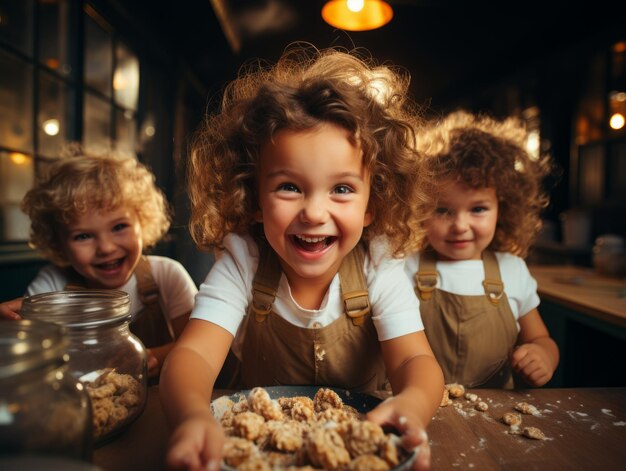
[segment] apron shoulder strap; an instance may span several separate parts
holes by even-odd
[[[139,293],[139,298],[142,304],[147,307],[159,302],[159,288],[154,281],[152,274],[152,268],[150,268],[150,263],[146,257],[142,255],[135,269],[135,277],[137,277],[137,290]]]
[[[151,266],[147,257],[142,254],[134,272],[137,282],[137,290],[139,298],[144,307],[139,316],[130,325],[131,331],[141,339],[148,348],[165,344],[170,342],[175,339],[173,328],[169,319],[162,310],[160,302],[160,291],[154,279]]]
[[[419,269],[415,276],[416,282],[415,291],[421,301],[427,301],[432,298],[432,293],[436,287],[438,275],[436,269],[436,252],[429,247],[420,253],[419,265]]]
[[[366,281],[363,273],[364,259],[364,249],[363,244],[359,244],[346,256],[341,265],[339,271],[340,283],[345,312],[346,315],[351,318],[354,325],[359,325],[363,324],[366,315],[370,313],[370,306]]]
[[[259,263],[253,281],[253,296],[251,308],[258,322],[263,322],[270,313],[276,294],[282,273],[282,268],[279,262],[278,256],[265,240],[257,240],[260,254],[259,257]]]
[[[485,293],[488,299],[493,305],[497,305],[502,297],[504,292],[504,285],[502,281],[498,263],[496,256],[492,251],[485,250],[482,255],[485,274],[485,278],[483,282]]]
[[[137,288],[140,300],[147,309],[150,306],[158,305],[159,289],[154,280],[149,262],[146,257],[142,255],[135,269],[134,275],[135,274],[137,281]]]

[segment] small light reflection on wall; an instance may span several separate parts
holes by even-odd
[[[623,128],[625,124],[625,117],[620,113],[614,113],[610,118],[610,119],[609,123],[611,128],[615,130],[618,130]]]
[[[59,134],[60,128],[60,124],[58,119],[51,118],[43,122],[42,127],[45,133],[50,136],[55,136]]]

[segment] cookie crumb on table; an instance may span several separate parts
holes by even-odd
[[[489,408],[488,404],[487,403],[483,401],[479,401],[475,406],[475,409],[478,411],[484,412],[488,410]]]
[[[464,386],[456,383],[446,384],[441,402],[440,407],[444,407],[452,405],[458,413],[466,417],[470,417],[476,413],[473,411],[486,412],[489,410],[489,405],[476,394],[471,392],[466,392]],[[542,430],[536,427],[528,426],[521,428],[522,420],[522,414],[541,417],[541,414],[537,407],[526,402],[516,402],[511,408],[518,412],[509,411],[504,413],[498,420],[509,427],[506,433],[513,435],[517,435],[536,440],[545,440],[546,438]],[[467,401],[457,401],[453,400],[464,397]],[[484,415],[489,418],[488,414]]]
[[[515,405],[515,410],[516,410],[523,413],[523,414],[532,415],[538,415],[539,413],[538,409],[533,405],[525,402],[520,402]]]
[[[525,427],[522,433],[525,437],[538,440],[542,440],[546,438],[544,434],[539,428],[535,427]]]
[[[512,412],[508,412],[504,413],[501,419],[502,422],[510,426],[515,426],[513,425],[519,426],[522,422],[522,418],[520,414]]]
[[[457,398],[462,397],[465,393],[465,389],[463,385],[455,383],[450,383],[452,384],[446,384],[445,387],[448,391],[449,395],[449,397],[453,398]]]

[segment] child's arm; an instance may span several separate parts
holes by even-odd
[[[523,377],[526,382],[535,387],[542,386],[550,380],[559,362],[559,348],[551,337],[537,309],[534,309],[519,319],[520,331],[518,337],[518,346],[512,354],[511,363],[514,370]]]
[[[20,297],[6,302],[0,303],[0,319],[15,320],[21,319],[19,313],[21,309],[22,303],[23,298]]]
[[[424,332],[420,331],[380,343],[394,396],[380,405],[373,411],[369,413],[367,418],[382,425],[387,424],[394,426],[403,436],[403,444],[408,450],[420,446],[412,470],[427,470],[430,465],[430,450],[425,428],[430,422],[441,402],[444,386],[443,374],[433,354]]]
[[[225,438],[220,425],[213,417],[210,411],[210,403],[214,384],[224,362],[233,339],[230,333],[217,325],[207,321],[192,319],[170,352],[164,364],[160,380],[160,397],[165,414],[173,431],[166,459],[168,466],[172,469],[219,469],[223,445]]]
[[[148,373],[150,377],[159,375],[160,371],[165,359],[175,344],[175,342],[148,349]],[[180,337],[189,319],[191,311],[175,318],[171,321],[175,340]]]

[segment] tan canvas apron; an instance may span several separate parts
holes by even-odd
[[[483,283],[485,295],[468,296],[453,294],[435,288],[438,275],[436,269],[436,254],[430,249],[420,255],[419,271],[416,275],[416,292],[420,299],[420,311],[428,340],[443,371],[446,383],[458,383],[470,387],[480,387],[513,388],[513,382],[509,359],[517,339],[518,332],[517,325],[505,293],[497,260],[493,252],[483,251],[483,262],[485,277]]]
[[[159,301],[159,289],[154,280],[148,259],[142,255],[134,273],[137,279],[137,287],[140,299],[144,307],[137,314],[130,325],[131,332],[140,339],[146,348],[151,348],[167,344],[175,340],[171,321],[163,314]],[[68,282],[65,289],[86,289],[86,280],[72,269],[67,269]]]
[[[364,248],[359,244],[344,260],[339,270],[340,284],[346,314],[329,325],[321,328],[303,328],[295,326],[272,311],[272,307],[282,273],[281,267],[276,254],[265,241],[260,246],[260,261],[253,283],[253,300],[241,328],[244,333],[240,371],[240,386],[246,388],[275,385],[327,385],[362,391],[380,390],[385,384],[385,369],[375,328],[371,316],[366,282],[363,275]]]

